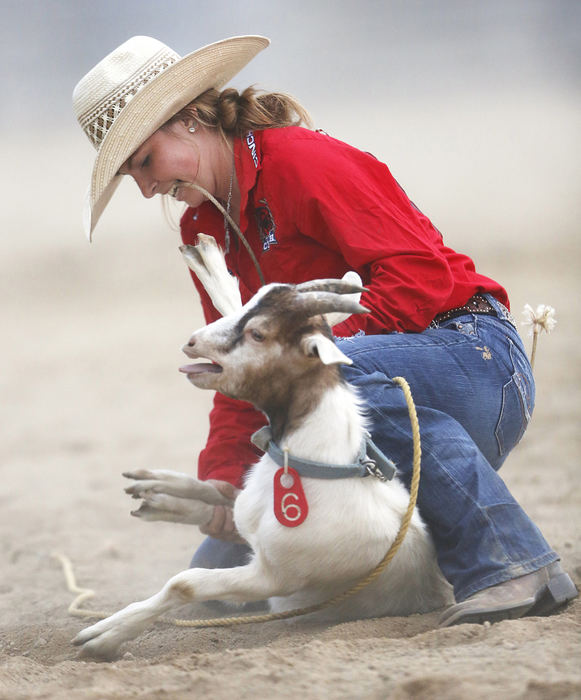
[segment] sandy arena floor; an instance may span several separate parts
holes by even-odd
[[[70,556],[80,585],[93,588],[98,594],[86,605],[112,611],[157,590],[170,575],[185,567],[200,537],[195,528],[142,522],[128,516],[133,504],[123,492],[122,471],[139,467],[162,467],[194,472],[196,452],[203,446],[210,395],[192,388],[177,371],[181,344],[201,320],[193,290],[177,251],[177,235],[166,232],[144,237],[106,235],[91,248],[83,244],[79,233],[47,243],[57,225],[53,220],[47,232],[31,229],[10,248],[4,242],[1,269],[3,343],[2,352],[2,486],[0,498],[0,699],[60,699],[228,697],[439,698],[522,698],[543,700],[581,697],[580,646],[581,600],[556,616],[508,621],[489,627],[473,625],[437,630],[437,614],[361,621],[331,627],[297,622],[197,630],[158,625],[129,645],[122,660],[111,664],[79,661],[69,641],[85,623],[66,614],[71,597],[53,552]],[[546,241],[527,248],[505,242],[501,230],[493,250],[475,242],[464,247],[476,256],[479,268],[507,285],[517,317],[524,303],[550,303],[558,310],[558,330],[540,343],[537,361],[537,408],[529,431],[501,472],[513,492],[558,551],[578,585],[581,581],[581,497],[579,478],[581,399],[581,334],[579,326],[579,245],[572,229],[565,227],[555,256]],[[132,195],[133,211],[143,205]]]

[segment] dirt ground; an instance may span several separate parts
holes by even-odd
[[[332,626],[279,622],[220,629],[180,629],[161,623],[127,646],[125,656],[114,664],[80,661],[69,641],[85,623],[66,614],[71,599],[55,551],[71,558],[79,584],[97,591],[87,606],[111,611],[156,591],[172,574],[185,567],[200,537],[195,527],[143,522],[128,516],[133,504],[123,492],[122,472],[137,467],[163,467],[192,472],[204,439],[211,396],[192,387],[177,373],[183,340],[201,323],[197,301],[177,251],[177,235],[167,231],[125,236],[131,210],[132,228],[147,227],[151,212],[133,191],[113,205],[107,221],[117,220],[119,232],[100,232],[101,240],[88,247],[77,228],[63,233],[57,212],[28,222],[23,203],[16,215],[5,215],[3,228],[27,232],[1,243],[0,284],[2,303],[2,476],[0,496],[0,698],[146,698],[227,697],[440,698],[522,698],[543,700],[581,697],[580,644],[581,600],[555,616],[508,621],[491,626],[467,625],[438,630],[436,613],[405,618],[376,619]],[[481,270],[507,285],[517,317],[525,303],[552,303],[558,313],[557,331],[540,343],[537,360],[537,406],[530,429],[501,472],[513,492],[556,549],[578,586],[581,582],[581,493],[579,481],[581,398],[581,332],[579,326],[579,246],[574,227],[564,225],[526,247],[509,238],[510,222],[505,222],[490,246],[477,236],[462,246],[457,232],[450,242],[474,255]]]

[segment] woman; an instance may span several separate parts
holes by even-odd
[[[343,350],[354,362],[345,372],[346,379],[358,388],[369,409],[375,442],[396,464],[404,481],[410,478],[412,444],[404,400],[390,378],[402,374],[412,386],[422,430],[423,468],[418,505],[433,534],[442,571],[453,585],[457,603],[444,613],[441,625],[502,619],[551,612],[578,594],[573,583],[560,567],[557,556],[505,487],[496,471],[522,436],[534,406],[534,385],[531,369],[509,311],[506,291],[497,283],[475,272],[473,261],[445,246],[440,233],[406,196],[385,165],[368,154],[298,125],[309,120],[299,103],[284,95],[222,89],[225,83],[270,42],[262,37],[238,37],[210,45],[183,58],[152,38],[136,36],[111,53],[78,83],[73,97],[78,120],[98,150],[84,219],[89,236],[122,175],[132,175],[145,198],[167,193],[188,205],[180,223],[183,242],[194,244],[199,231],[214,235],[226,252],[227,263],[239,279],[243,302],[256,292],[262,281],[297,282],[315,278],[340,277],[349,269],[357,270],[368,290],[361,299],[372,313],[350,318],[333,329]],[[257,458],[248,438],[265,420],[251,406],[217,395],[211,415],[209,439],[199,459],[199,477],[213,481],[226,495],[234,498],[245,471]],[[193,566],[232,566],[242,562],[248,551],[235,532],[231,509],[219,506],[205,532],[210,535],[194,557]],[[229,216],[239,225],[258,262],[257,266],[232,230]],[[198,286],[207,321],[217,317],[204,291]],[[212,204],[211,197],[222,202],[225,214]]]

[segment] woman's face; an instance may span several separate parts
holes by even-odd
[[[171,194],[178,200],[195,207],[199,206],[205,197],[197,191],[181,184],[196,182],[218,198],[222,198],[222,157],[218,134],[211,130],[198,127],[194,133],[188,132],[188,123],[176,122],[159,129],[140,146],[119,170],[120,174],[133,176],[144,197],[150,198],[157,194]]]

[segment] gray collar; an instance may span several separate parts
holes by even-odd
[[[372,441],[370,435],[366,432],[361,444],[357,460],[355,463],[343,465],[315,462],[294,457],[288,454],[287,461],[288,466],[296,470],[300,476],[327,479],[374,476],[383,481],[391,480],[395,474],[396,468],[393,462],[386,457]],[[285,465],[285,453],[273,440],[270,426],[266,425],[251,436],[251,442],[261,450],[269,455],[280,467]]]

